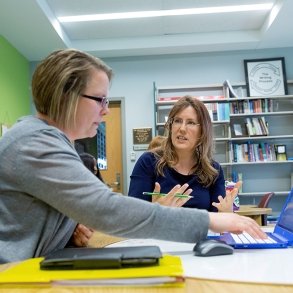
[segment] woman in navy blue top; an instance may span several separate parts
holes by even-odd
[[[167,136],[160,147],[154,149],[146,152],[140,156],[132,172],[129,190],[129,196],[136,197],[148,201],[159,202],[160,204],[172,206],[180,206],[203,209],[210,211],[220,211],[227,212],[233,210],[233,202],[238,190],[236,187],[232,192],[225,191],[225,181],[223,171],[219,163],[213,160],[213,132],[211,119],[204,103],[189,96],[185,96],[176,102],[171,110],[166,124]],[[143,192],[154,192],[169,193],[171,189],[176,189],[176,192],[193,196],[189,199],[178,198],[173,195],[163,196],[156,196],[144,195]]]

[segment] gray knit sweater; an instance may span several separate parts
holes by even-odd
[[[195,242],[207,236],[209,221],[208,213],[202,210],[182,208],[169,208],[121,195],[113,192],[93,175],[83,164],[73,146],[64,134],[56,128],[33,116],[21,118],[0,140],[0,263],[20,260],[32,257],[38,257],[65,246],[73,233],[77,222],[112,235],[128,238],[149,238],[187,242]]]

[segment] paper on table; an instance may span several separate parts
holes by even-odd
[[[168,241],[152,239],[128,239],[110,245],[107,247],[115,247],[136,246],[143,246],[154,245],[159,246],[162,252],[164,253],[180,255],[181,252],[191,252],[195,244],[193,243],[183,243]]]
[[[114,279],[106,279],[98,280],[100,279],[92,280],[65,280],[53,281],[52,284],[55,285],[72,286],[70,285],[79,286],[84,286],[82,285],[91,286],[139,286],[143,285],[144,286],[173,285],[179,285],[183,284],[185,278],[181,277],[149,277],[147,278],[136,278]]]
[[[165,253],[177,255],[189,253],[193,251],[194,243],[177,242],[160,240],[154,239],[127,239],[125,240],[111,244],[107,247],[115,247],[136,246],[143,246],[154,245],[159,246],[162,252]],[[208,237],[213,238],[211,237],[216,237],[220,236],[220,233],[217,233],[209,230],[208,233]]]

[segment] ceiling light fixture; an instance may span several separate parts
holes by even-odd
[[[169,16],[188,15],[203,14],[222,13],[237,12],[246,11],[269,10],[273,8],[273,3],[269,3],[267,4],[241,5],[234,6],[212,7],[197,8],[181,9],[170,10],[150,11],[144,11],[130,12],[118,13],[96,14],[88,15],[70,16],[58,17],[58,20],[63,23],[68,22],[79,22],[90,21],[111,20],[120,19],[143,18],[152,17]]]

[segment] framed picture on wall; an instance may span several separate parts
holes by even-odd
[[[285,95],[288,93],[285,66],[285,61],[284,57],[277,57],[279,58],[260,59],[256,59],[244,60],[244,65],[245,75],[247,87],[247,95],[252,97],[255,96],[272,96]]]
[[[133,131],[133,150],[137,150],[135,151],[141,150],[145,150],[149,147],[148,146],[152,139],[152,128],[150,127],[145,127],[143,128],[134,128]]]

